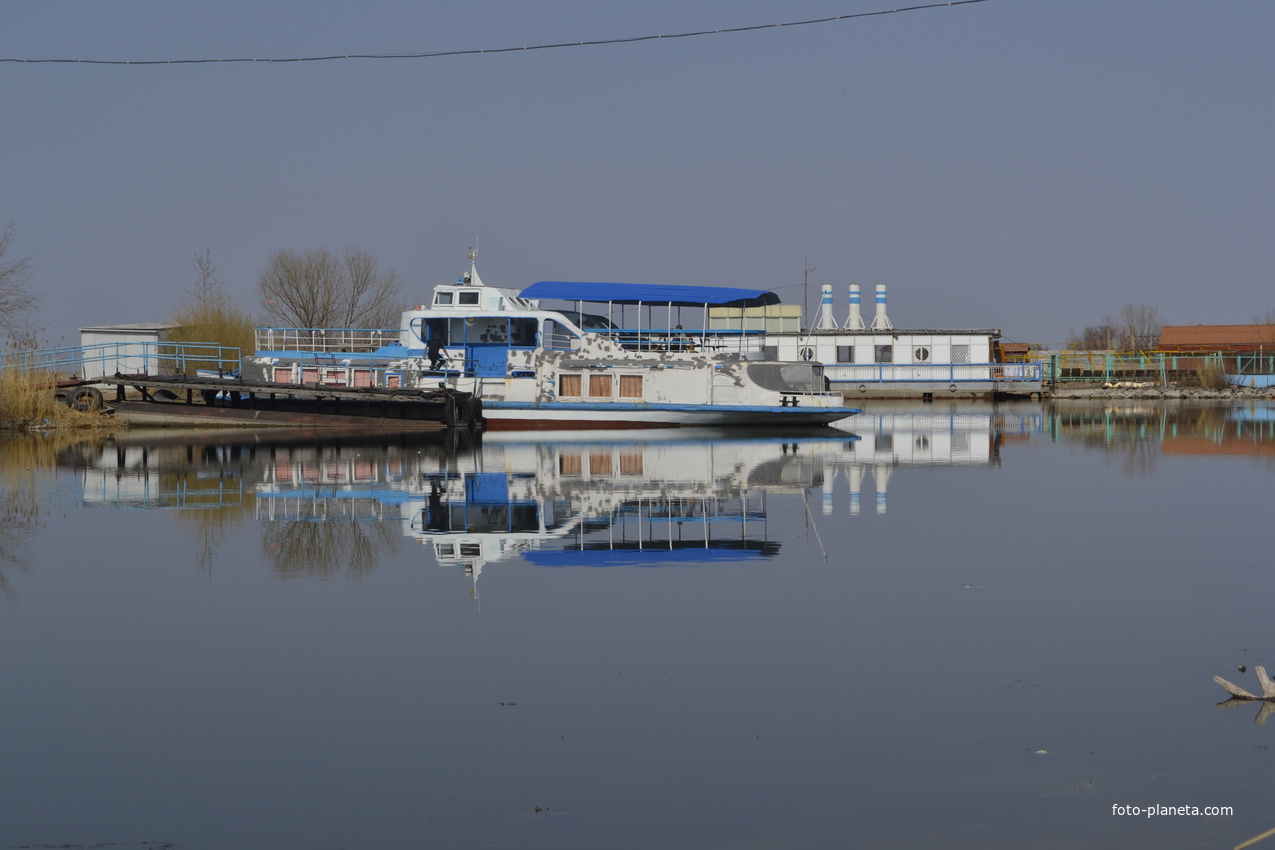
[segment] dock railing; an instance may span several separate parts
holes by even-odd
[[[152,376],[181,374],[188,375],[201,371],[215,371],[221,375],[238,371],[240,363],[240,349],[213,342],[177,342],[127,341],[83,346],[61,347],[28,351],[0,353],[0,371],[12,370],[46,374],[53,378],[77,378],[85,380],[109,377],[119,374]]]

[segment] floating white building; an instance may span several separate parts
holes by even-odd
[[[884,283],[875,287],[875,313],[868,322],[861,313],[859,284],[849,284],[849,315],[839,324],[833,314],[833,287],[823,284],[820,308],[810,329],[783,330],[766,323],[763,346],[769,359],[820,362],[830,388],[852,398],[984,398],[999,395],[1039,396],[1043,389],[1043,369],[1040,363],[1003,363],[999,349],[1000,329],[896,329],[887,314],[887,291]]]

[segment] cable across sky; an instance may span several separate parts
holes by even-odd
[[[247,58],[211,58],[136,60],[49,58],[36,59],[0,58],[2,63],[39,64],[132,65],[138,66],[243,63],[296,63],[347,60],[387,60],[428,59],[475,55],[501,54],[578,47],[601,46],[741,33],[780,28],[832,23],[856,19],[984,3],[989,0],[950,0],[952,1],[848,14],[814,19],[677,33],[551,43],[512,47],[447,50],[424,52],[376,53],[356,53],[301,57]]]

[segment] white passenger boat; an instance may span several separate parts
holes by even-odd
[[[760,306],[778,301],[775,294],[759,290],[630,284],[542,282],[520,291],[484,285],[474,266],[454,284],[436,286],[430,303],[405,312],[397,331],[371,331],[259,328],[256,355],[244,360],[244,377],[282,384],[450,388],[473,395],[489,430],[706,426],[806,426],[830,424],[859,412],[827,389],[820,363],[763,360],[760,354],[730,349],[738,335],[710,339],[703,330],[692,334],[673,326],[674,311],[691,310],[706,317],[711,306]],[[624,328],[614,320],[636,308],[636,326]],[[429,357],[432,341],[441,341],[444,363]],[[576,309],[546,309],[541,301],[571,302]],[[668,319],[662,327],[652,327],[662,315]],[[584,312],[585,303],[596,305],[594,313]],[[476,411],[465,411],[463,418],[477,418]]]

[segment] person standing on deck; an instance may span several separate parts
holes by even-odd
[[[447,360],[446,354],[444,350],[444,342],[441,335],[435,335],[431,336],[426,345],[426,351],[430,361],[430,369],[437,372]]]

